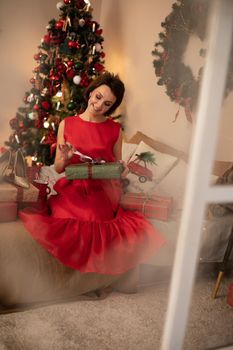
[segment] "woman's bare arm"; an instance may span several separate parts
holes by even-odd
[[[61,173],[65,170],[65,168],[68,164],[74,153],[74,149],[73,149],[72,145],[69,144],[65,142],[64,135],[64,120],[60,122],[58,130],[57,139],[57,143],[55,160],[54,164],[56,172]]]
[[[113,148],[113,153],[115,157],[116,161],[118,161],[122,159],[122,131],[120,130],[118,138]]]

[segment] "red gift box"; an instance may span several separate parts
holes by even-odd
[[[18,205],[18,210],[20,210],[26,208],[34,208],[38,210],[40,210],[44,209],[45,205],[45,201],[40,199],[39,199],[35,202],[19,202]]]
[[[0,222],[6,222],[15,221],[17,218],[17,203],[15,202],[0,202]]]
[[[227,304],[233,308],[233,283],[231,284],[230,284],[228,288],[227,299]]]
[[[166,221],[169,219],[172,209],[172,204],[173,202],[172,197],[164,197],[156,195],[147,195],[143,193],[132,193],[128,192],[123,195],[120,202],[121,206],[125,209],[132,210],[136,210],[141,212],[148,218],[158,219],[159,220]]]

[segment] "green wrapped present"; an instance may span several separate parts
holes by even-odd
[[[119,179],[124,168],[122,164],[118,162],[113,162],[109,163],[97,164],[87,163],[70,165],[65,168],[65,175],[68,180],[83,179]]]

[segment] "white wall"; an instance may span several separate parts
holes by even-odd
[[[157,85],[157,81],[152,63],[154,58],[151,53],[154,47],[154,43],[158,41],[158,33],[162,30],[161,23],[170,12],[174,0],[102,0],[101,14],[100,22],[104,30],[106,59],[106,67],[111,71],[118,72],[126,84],[127,92],[125,100],[125,104],[122,108],[122,112],[125,116],[126,133],[129,138],[138,130],[167,143],[179,149],[186,151],[188,150],[194,125],[192,126],[187,121],[183,109],[180,110],[179,118],[176,123],[172,123],[175,115],[178,109],[178,105],[170,101],[169,97],[165,93],[165,88]],[[232,133],[233,127],[233,121],[231,116],[233,109],[233,93],[224,103],[224,106],[220,131],[220,144],[218,148],[218,159],[233,159],[232,149],[233,143]],[[187,49],[188,51],[184,58],[186,63],[191,65],[195,71],[203,64],[198,56],[199,48],[204,44],[193,39]]]

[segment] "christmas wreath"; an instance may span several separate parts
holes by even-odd
[[[158,85],[165,85],[167,94],[171,100],[183,107],[184,107],[187,120],[192,122],[192,111],[197,101],[198,94],[202,73],[203,67],[200,68],[197,79],[195,78],[190,67],[183,63],[183,57],[189,40],[191,35],[197,35],[201,41],[205,40],[207,23],[211,0],[177,0],[172,6],[172,11],[161,24],[165,31],[159,33],[160,40],[156,42],[152,55],[156,57],[153,62],[156,76],[159,78],[157,82]],[[225,98],[233,88],[233,45],[230,57],[230,61],[225,93]],[[201,48],[200,53],[201,57],[205,55],[205,50]],[[180,110],[177,111],[174,122],[177,118]]]

